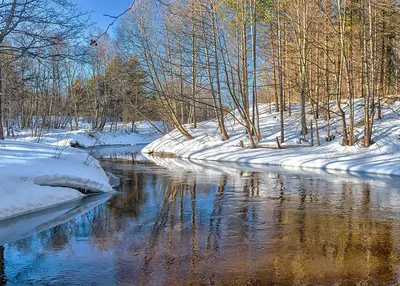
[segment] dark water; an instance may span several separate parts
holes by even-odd
[[[289,171],[276,168],[253,168],[212,163],[190,162],[172,159],[158,159],[158,164],[141,162],[132,157],[136,163],[114,156],[103,162],[104,168],[123,178],[119,193],[111,197],[92,197],[87,201],[49,212],[23,218],[0,226],[0,234],[9,234],[12,240],[0,248],[0,281],[9,285],[40,285],[44,284],[65,285],[265,285],[394,285],[400,283],[400,194],[398,178],[365,177],[337,174],[315,173],[298,170]],[[27,230],[11,237],[20,228]]]

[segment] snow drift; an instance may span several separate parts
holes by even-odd
[[[309,147],[310,134],[302,145],[298,148],[301,129],[300,118],[300,105],[295,103],[292,107],[292,116],[285,115],[285,132],[286,142],[282,146],[290,146],[297,145],[297,148],[277,149],[267,148],[247,149],[240,146],[249,144],[243,125],[233,116],[229,115],[224,119],[231,139],[222,141],[216,120],[209,121],[200,123],[196,129],[189,125],[185,126],[195,139],[189,140],[175,130],[153,142],[143,149],[143,153],[152,154],[173,154],[177,157],[213,161],[273,165],[288,167],[315,168],[327,170],[338,170],[352,172],[361,172],[390,175],[400,175],[400,102],[382,105],[383,113],[383,121],[375,120],[372,139],[375,143],[368,149],[363,147],[360,141],[363,135],[363,114],[361,102],[356,102],[355,119],[356,124],[355,136],[358,140],[354,146],[341,146],[341,139],[342,128],[340,119],[334,116],[331,120],[331,130],[336,138],[328,143],[324,140],[327,130],[327,122],[321,117],[318,121],[320,128],[321,146]],[[260,105],[260,125],[262,137],[260,145],[269,146],[276,146],[276,139],[279,135],[279,112],[268,113],[270,109],[268,105]],[[311,115],[308,115],[308,123],[311,119]]]
[[[1,200],[0,207],[0,220],[39,210],[63,203],[82,198],[85,195],[78,191],[79,188],[96,192],[112,192],[113,190],[109,183],[109,179],[101,167],[99,162],[83,151],[72,148],[59,149],[52,146],[38,144],[4,141],[0,141],[0,180],[1,184],[0,193]]]

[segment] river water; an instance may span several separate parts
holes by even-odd
[[[400,187],[399,178],[313,171],[201,162],[156,158],[153,163],[127,149],[121,156],[111,152],[103,154],[103,168],[122,178],[117,194],[110,196],[91,196],[81,201],[0,223],[0,272],[0,284],[15,285],[188,285],[350,285],[392,285],[400,283]]]

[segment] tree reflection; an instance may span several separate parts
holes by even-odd
[[[290,285],[338,283],[373,283],[377,281],[393,282],[396,276],[393,265],[398,265],[397,240],[394,235],[390,221],[380,221],[372,217],[361,215],[357,208],[362,212],[369,211],[371,207],[371,190],[368,184],[362,185],[361,192],[354,192],[352,184],[343,183],[341,190],[317,179],[296,181],[297,189],[287,189],[287,177],[280,175],[266,179],[261,173],[242,173],[241,190],[237,189],[239,184],[229,185],[229,177],[222,173],[213,193],[209,189],[208,196],[213,195],[211,209],[206,209],[199,201],[196,180],[169,178],[163,181],[163,201],[149,236],[143,261],[140,282],[151,281],[156,277],[168,284],[232,284],[277,284]],[[208,222],[205,226],[198,215],[208,217]],[[265,200],[265,192],[270,192],[269,196]],[[276,198],[268,198],[276,192]],[[289,186],[294,186],[293,182],[289,180]],[[325,193],[318,193],[324,187]]]
[[[280,284],[323,284],[338,281],[345,284],[352,283],[375,283],[379,281],[387,283],[393,283],[397,273],[391,267],[398,264],[399,257],[396,240],[390,221],[384,221],[362,216],[356,212],[344,214],[340,212],[322,213],[324,212],[315,213],[307,210],[307,206],[314,204],[313,208],[315,209],[315,202],[305,200],[305,188],[299,192],[300,204],[298,210],[292,210],[289,204],[279,206],[286,220],[273,252],[273,263],[269,267],[274,268],[273,282]],[[364,211],[369,210],[370,195],[369,186],[364,184],[362,196],[362,206]],[[343,195],[340,205],[353,205],[348,200],[352,200],[351,196]],[[343,184],[343,194],[350,190],[347,185]]]
[[[5,271],[5,265],[4,250],[4,246],[0,246],[0,285],[5,285],[7,282]]]
[[[68,230],[68,226],[66,224],[62,224],[54,227],[47,232],[42,232],[46,233],[46,237],[48,240],[46,247],[49,249],[63,249],[69,242],[70,238],[70,234]]]
[[[225,190],[227,183],[227,175],[223,174],[220,178],[219,183],[215,197],[213,201],[213,209],[209,221],[209,228],[207,236],[206,245],[206,260],[209,255],[213,256],[213,253],[217,253],[220,247],[219,242],[221,235],[221,223],[222,219],[221,218],[222,212],[223,198]],[[213,247],[211,248],[212,239],[213,241]]]
[[[121,170],[125,179],[120,188],[120,192],[108,202],[69,222],[16,243],[15,248],[31,248],[35,244],[44,249],[60,251],[69,244],[73,249],[74,237],[84,237],[94,251],[93,260],[105,250],[116,281],[121,284],[210,285],[297,285],[396,284],[399,261],[399,238],[396,229],[396,220],[387,219],[384,213],[376,213],[380,203],[375,194],[380,191],[366,182],[360,183],[343,180],[330,181],[326,179],[311,178],[275,173],[239,172],[234,174],[212,173],[212,178],[192,172],[178,172],[165,170],[147,174],[141,170]],[[0,279],[4,279],[4,247],[0,249]]]
[[[115,196],[110,200],[109,205],[110,209],[112,213],[115,217],[124,216],[129,216],[133,218],[137,218],[139,216],[143,206],[148,198],[147,193],[143,191],[144,187],[144,175],[139,173],[125,172],[122,174],[129,179],[123,181],[119,189],[122,193],[121,195]]]

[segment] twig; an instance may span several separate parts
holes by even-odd
[[[131,10],[132,10],[134,5],[136,2],[136,0],[133,0],[131,4],[128,8],[118,15],[117,16],[113,16],[108,14],[103,14],[103,16],[113,19],[112,22],[109,23],[104,32],[99,35],[93,39],[90,40],[90,45],[93,46],[97,46],[100,39],[101,38],[106,35],[111,27],[112,26],[113,26],[116,21]],[[169,7],[171,5],[160,0],[157,1],[161,4],[161,5]]]
[[[108,17],[113,19],[112,22],[110,22],[104,32],[99,35],[94,39],[91,39],[90,41],[90,45],[93,46],[97,46],[98,44],[99,39],[101,38],[108,33],[109,29],[112,27],[117,20],[132,9],[134,4],[135,4],[136,0],[133,0],[133,1],[129,7],[130,8],[128,8],[118,15],[116,16],[112,16],[108,14],[104,14],[103,16]]]

